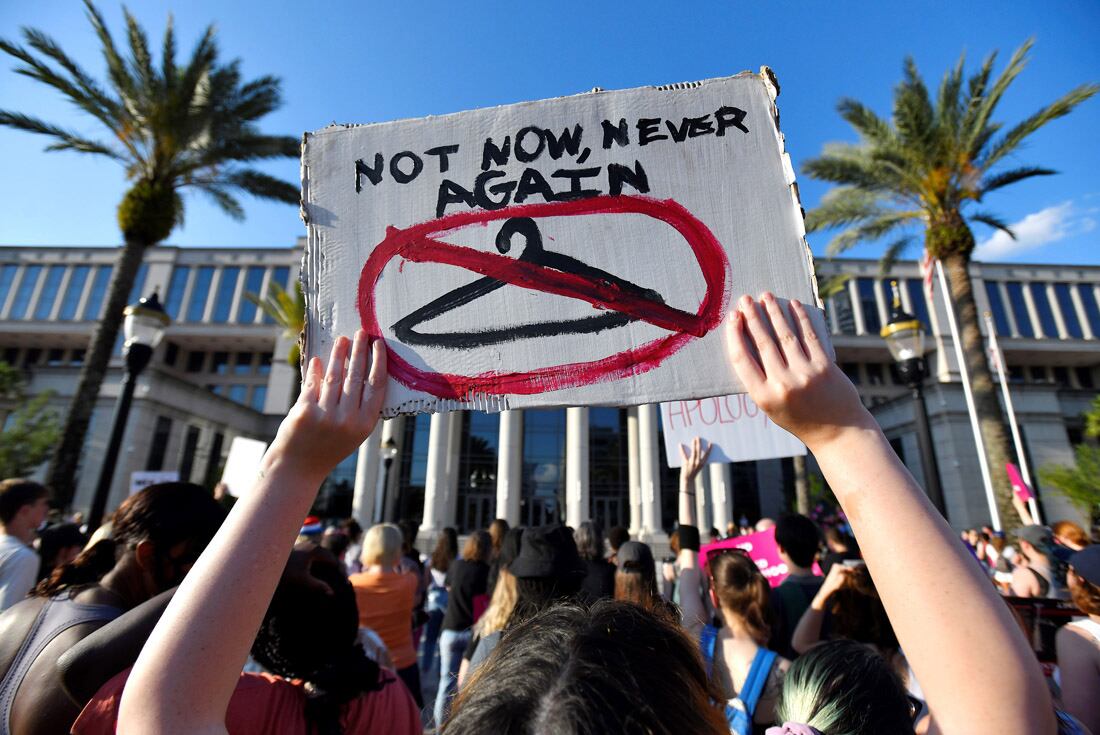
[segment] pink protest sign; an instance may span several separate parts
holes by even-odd
[[[1034,495],[1027,483],[1023,479],[1016,465],[1012,463],[1006,463],[1006,470],[1015,494],[1021,501],[1026,502],[1030,501]]]
[[[773,526],[767,530],[723,540],[718,542],[702,546],[699,553],[699,561],[701,568],[705,569],[709,555],[725,549],[736,548],[744,550],[755,563],[772,587],[776,587],[784,581],[789,574],[788,566],[780,557],[775,538],[775,530]],[[815,561],[814,573],[820,575],[821,573]]]

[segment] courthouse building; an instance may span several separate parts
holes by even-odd
[[[380,497],[395,497],[400,516],[420,521],[424,538],[449,525],[468,532],[498,517],[530,526],[559,518],[573,525],[592,517],[607,526],[624,525],[644,538],[657,538],[675,519],[677,471],[668,469],[656,405],[618,409],[602,407],[406,416],[384,422],[360,451],[340,464],[321,490],[320,509],[334,517],[354,513],[368,524],[378,514]],[[243,294],[266,292],[269,283],[290,284],[297,275],[303,244],[276,249],[156,247],[147,253],[130,301],[157,290],[173,321],[152,362],[139,379],[108,505],[111,509],[127,495],[133,471],[177,470],[181,478],[210,486],[218,479],[234,436],[270,441],[294,394],[295,373],[285,360],[291,342]],[[1100,379],[1100,267],[974,263],[972,273],[979,310],[991,310],[1008,368],[1012,393],[1030,467],[1072,461],[1072,444],[1082,441],[1082,417]],[[24,370],[32,393],[53,390],[56,410],[66,411],[95,321],[100,317],[117,249],[113,248],[0,246],[0,359]],[[889,312],[890,288],[873,260],[819,261],[819,274],[850,274],[846,289],[826,306],[838,360],[917,479],[924,481],[909,390],[894,379],[887,347],[878,334]],[[925,394],[949,519],[958,528],[988,521],[988,509],[941,293],[926,302],[915,262],[899,262],[894,269],[904,307],[927,325],[930,376]],[[702,526],[775,515],[793,504],[794,467],[790,459],[713,464],[702,475],[697,496]],[[98,475],[122,374],[120,348],[95,406],[73,505],[87,510]],[[1049,521],[1075,515],[1058,496],[1039,486],[1040,505]],[[392,448],[389,464],[379,458],[382,445]]]

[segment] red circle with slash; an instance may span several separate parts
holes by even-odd
[[[444,399],[466,400],[476,395],[528,395],[610,381],[651,371],[692,340],[703,337],[719,324],[729,301],[728,280],[729,262],[721,245],[707,227],[675,200],[622,195],[540,204],[518,205],[491,211],[460,212],[401,229],[389,226],[385,239],[376,246],[361,272],[358,301],[362,326],[371,338],[383,338],[376,311],[376,286],[386,265],[396,256],[411,262],[451,265],[519,287],[585,301],[600,309],[614,310],[665,329],[673,333],[601,359],[550,366],[522,372],[491,371],[467,376],[418,369],[387,346],[389,375],[406,387]],[[434,239],[449,230],[516,217],[564,217],[598,214],[640,214],[663,221],[678,231],[691,248],[707,288],[695,314],[686,312],[591,278]]]

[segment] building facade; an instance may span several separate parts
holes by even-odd
[[[321,509],[335,516],[353,512],[366,524],[378,517],[386,497],[395,497],[399,516],[420,522],[423,538],[431,538],[445,525],[469,532],[496,517],[529,526],[559,519],[573,525],[594,518],[605,526],[624,525],[640,538],[659,539],[675,520],[677,473],[667,467],[656,405],[405,416],[383,422],[358,452],[340,464],[321,491]],[[131,472],[175,469],[183,479],[213,485],[236,435],[270,441],[293,396],[297,376],[285,357],[292,342],[244,294],[266,292],[269,283],[289,284],[297,277],[302,243],[288,249],[152,248],[147,255],[130,300],[157,290],[174,323],[139,381],[108,505],[114,508],[128,493]],[[991,312],[1007,366],[1029,466],[1072,461],[1072,444],[1082,440],[1082,414],[1100,382],[1100,267],[974,263],[971,271],[979,310]],[[57,411],[66,411],[94,322],[100,315],[117,250],[113,248],[0,248],[0,359],[24,369],[32,393],[51,389]],[[888,317],[892,289],[874,261],[838,260],[817,263],[819,275],[849,275],[845,288],[825,304],[838,360],[919,482],[924,481],[909,391],[894,378],[889,353],[878,332]],[[915,262],[899,262],[894,268],[903,306],[925,323],[931,373],[924,393],[950,522],[960,528],[988,522],[989,516],[941,290],[927,301]],[[727,522],[776,515],[793,504],[794,468],[790,459],[711,465],[701,477],[697,495],[701,524],[724,528]],[[74,506],[89,507],[121,377],[121,341],[92,418]],[[1073,509],[1040,486],[1041,509],[1048,520],[1075,517]],[[808,463],[812,488],[821,487],[812,457]],[[391,460],[381,458],[381,446],[397,446]]]

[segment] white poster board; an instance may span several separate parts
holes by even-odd
[[[797,298],[812,308],[819,303],[792,169],[777,123],[775,80],[765,71],[699,82],[580,95],[391,123],[333,126],[305,136],[302,169],[303,215],[309,235],[301,274],[307,301],[306,355],[328,355],[333,339],[361,328],[386,340],[391,376],[383,415],[462,408],[495,409],[573,405],[625,405],[735,393],[742,389],[727,362],[725,323],[737,296],[770,290],[782,299]],[[810,308],[819,336],[829,344],[821,310]]]
[[[749,461],[806,455],[806,446],[791,434],[771,421],[746,393],[698,400],[669,402],[659,405],[667,458],[670,467],[681,467],[682,461],[678,446],[683,445],[687,450],[695,437],[700,437],[713,446],[708,461],[712,463]]]
[[[228,492],[235,497],[240,497],[249,491],[256,482],[261,461],[268,446],[266,442],[239,436],[232,439],[221,481],[227,485]]]
[[[179,475],[178,471],[136,471],[131,473],[129,494],[133,495],[148,486],[161,483],[175,482],[179,482]]]

